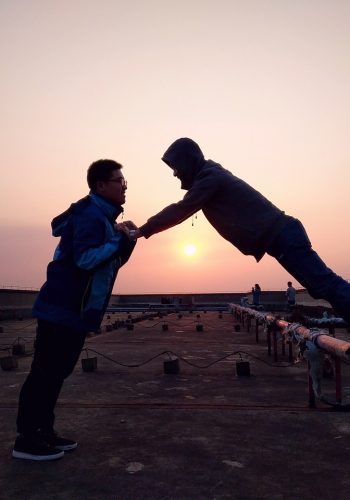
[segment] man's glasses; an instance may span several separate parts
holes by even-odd
[[[107,182],[116,182],[120,184],[122,188],[123,189],[127,189],[127,181],[122,177],[114,179],[108,179]]]

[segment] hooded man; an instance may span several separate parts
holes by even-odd
[[[99,328],[111,295],[113,287],[119,268],[127,262],[136,244],[127,237],[128,231],[137,227],[130,221],[115,225],[115,219],[122,213],[127,185],[121,170],[123,166],[112,160],[98,160],[90,165],[87,176],[90,191],[89,195],[75,203],[52,221],[53,236],[61,237],[54,256],[47,269],[47,279],[40,291],[33,308],[33,316],[37,318],[38,322],[34,356],[30,372],[20,392],[17,420],[18,435],[12,454],[14,458],[41,461],[54,460],[62,457],[65,451],[73,450],[78,446],[76,441],[58,436],[54,428],[54,408],[64,381],[73,370],[85,341],[86,334]]]
[[[305,230],[300,221],[286,214],[274,205],[255,189],[212,160],[206,160],[198,144],[189,138],[180,138],[170,145],[161,159],[173,170],[173,175],[181,180],[181,188],[187,191],[183,199],[168,206],[152,217],[133,234],[135,238],[143,236],[147,239],[154,234],[163,231],[184,221],[201,209],[210,224],[226,239],[246,255],[252,255],[259,262],[266,252],[272,256],[316,298],[328,300],[337,313],[350,323],[350,284],[328,268],[313,249]]]

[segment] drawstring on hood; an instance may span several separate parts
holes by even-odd
[[[178,178],[181,180],[181,188],[187,190],[191,188],[195,177],[205,162],[204,156],[200,148],[196,142],[188,138],[180,138],[170,145],[170,146],[163,155],[162,159],[171,169],[176,169]]]
[[[197,221],[197,213],[196,213],[192,215],[192,223],[191,224],[193,228],[195,224],[194,223],[195,218]]]

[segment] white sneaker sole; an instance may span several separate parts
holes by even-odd
[[[62,458],[64,455],[64,451],[60,451],[54,454],[50,455],[35,455],[28,453],[13,450],[12,455],[15,458],[28,460],[41,461],[47,461],[56,460]]]

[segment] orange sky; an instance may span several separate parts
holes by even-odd
[[[50,220],[74,201],[86,194],[86,168],[97,158],[112,158],[122,163],[129,183],[124,217],[139,224],[169,203],[179,200],[184,193],[160,158],[169,144],[179,137],[190,136],[200,144],[206,157],[215,160],[251,184],[287,213],[302,219],[316,250],[329,266],[346,279],[350,279],[350,213],[348,202],[350,150],[349,133],[350,99],[350,3],[345,0],[296,2],[292,0],[236,0],[120,1],[67,1],[12,0],[1,2],[0,54],[2,73],[0,84],[2,103],[0,118],[0,218],[2,233],[0,248],[0,285],[39,287],[44,280],[46,267],[57,242],[50,235]],[[274,260],[266,256],[258,265],[252,257],[246,257],[215,233],[200,212],[193,228],[190,220],[175,228],[146,240],[140,240],[130,261],[121,271],[114,292],[121,293],[246,291],[257,281],[265,289],[284,289],[289,276]],[[183,246],[190,243],[197,245],[197,253],[191,257],[183,255]]]

